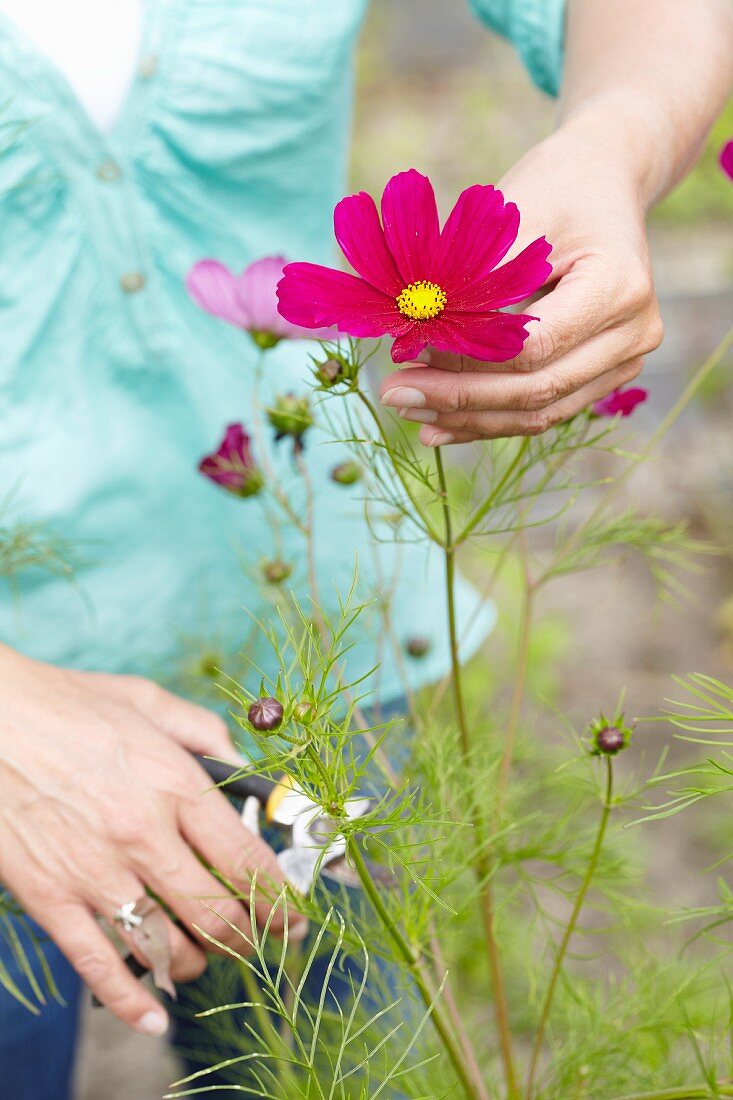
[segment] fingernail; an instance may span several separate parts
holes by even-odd
[[[423,409],[403,408],[399,410],[399,416],[408,420],[426,424],[434,423],[437,419],[439,414],[433,410]]]
[[[427,436],[423,439],[424,445],[435,447],[450,444],[454,439],[454,435],[450,433],[442,431],[438,431],[429,436]]]
[[[150,1036],[163,1036],[168,1029],[168,1017],[163,1013],[152,1011],[148,1011],[139,1019],[136,1026],[139,1031]]]
[[[289,940],[292,942],[300,942],[306,938],[309,932],[309,922],[306,920],[298,923],[290,927],[288,931]]]
[[[420,407],[425,405],[425,394],[416,389],[409,387],[397,387],[386,391],[381,400],[383,405],[398,407]]]

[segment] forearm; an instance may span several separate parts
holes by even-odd
[[[582,133],[590,143],[605,147],[609,155],[631,171],[642,203],[649,207],[675,185],[696,159],[707,133],[733,85],[733,8],[728,0],[569,0],[567,19],[567,56],[561,103],[561,124]]]

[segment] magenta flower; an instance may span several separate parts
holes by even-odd
[[[262,473],[255,463],[251,450],[250,438],[239,422],[228,425],[223,439],[217,451],[203,458],[198,467],[201,473],[223,489],[241,497],[253,496],[260,492],[264,484],[264,479]]]
[[[205,311],[247,331],[258,346],[264,350],[274,347],[281,340],[287,338],[317,338],[318,334],[291,324],[278,312],[276,290],[286,262],[283,256],[268,256],[254,262],[238,276],[221,263],[211,259],[201,260],[192,267],[186,279],[186,287],[191,298]],[[331,330],[320,334],[324,339],[334,335]]]
[[[720,155],[720,164],[724,172],[733,180],[733,140],[731,140],[722,148]]]
[[[310,263],[288,263],[278,287],[279,311],[289,322],[310,329],[331,325],[355,337],[393,336],[392,358],[395,363],[414,359],[426,345],[488,361],[504,361],[515,357],[523,347],[531,315],[500,313],[500,308],[522,301],[544,284],[552,270],[547,258],[552,248],[544,238],[537,239],[504,266],[496,267],[516,240],[520,218],[518,208],[492,186],[476,185],[461,193],[441,232],[433,187],[428,179],[413,169],[394,176],[387,184],[381,200],[381,223],[373,198],[364,192],[342,199],[334,213],[335,235],[345,257],[361,277]]]
[[[647,400],[648,390],[639,387],[624,390],[618,389],[593,404],[592,409],[593,415],[597,417],[612,417],[619,416],[626,417],[632,414],[637,406]]]

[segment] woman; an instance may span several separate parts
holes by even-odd
[[[119,1018],[145,1034],[162,1034],[169,1021],[157,1000],[127,971],[96,922],[155,889],[188,926],[195,922],[226,943],[233,933],[195,900],[222,893],[192,849],[244,886],[255,867],[277,879],[278,867],[265,843],[247,835],[229,806],[184,749],[222,756],[233,752],[222,720],[140,678],[173,660],[178,635],[200,629],[202,608],[227,645],[242,644],[242,614],[256,590],[235,567],[230,542],[246,521],[249,562],[268,555],[269,535],[255,500],[242,505],[191,475],[192,464],[248,404],[255,352],[239,333],[196,310],[184,293],[184,276],[196,259],[212,255],[238,268],[266,253],[329,262],[332,208],[343,192],[351,87],[351,54],[367,0],[147,0],[130,90],[126,67],[136,50],[135,5],[66,0],[58,26],[42,0],[5,0],[0,36],[0,77],[5,139],[0,163],[0,322],[0,485],[17,492],[26,512],[91,552],[78,577],[88,603],[60,579],[28,574],[17,605],[5,594],[0,613],[0,878],[59,948],[53,962],[70,1006],[33,1017],[5,996],[0,1003],[0,1059],[5,1087],[14,1100],[63,1100],[68,1094],[79,976]],[[690,166],[731,84],[733,20],[726,0],[571,0],[566,14],[562,0],[471,0],[478,16],[513,39],[538,83],[553,94],[559,89],[564,29],[566,56],[559,128],[499,182],[524,213],[523,239],[545,234],[553,244],[554,288],[533,311],[541,318],[517,361],[496,369],[442,355],[392,376],[382,387],[383,401],[422,421],[427,445],[541,431],[636,376],[661,335],[644,229],[645,212]],[[341,490],[326,478],[334,452],[316,447],[308,457],[319,490],[319,572],[324,590],[345,589],[354,563],[350,549],[369,537],[359,516],[343,515]],[[416,550],[403,564],[394,613],[434,642],[420,677],[432,680],[447,667],[432,584],[440,563]],[[303,388],[303,348],[286,342],[267,354],[268,393]],[[175,980],[193,978],[205,967],[204,947],[168,922]],[[232,924],[247,927],[249,913],[231,897],[216,903]],[[368,638],[353,658],[353,671],[371,667],[375,643]],[[469,655],[491,624],[486,608],[465,646]],[[386,675],[380,689],[385,703],[399,694],[398,684]],[[462,589],[462,614],[469,618],[475,596]],[[365,591],[376,580],[362,554]]]

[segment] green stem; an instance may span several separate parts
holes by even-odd
[[[463,529],[457,541],[458,545],[462,544],[469,536],[495,503],[522,461],[530,445],[530,437],[524,437],[518,447],[515,455],[497,484]]]
[[[267,488],[286,516],[302,534],[306,534],[306,528],[303,522],[293,508],[287,494],[281,488],[277,474],[269,461],[267,445],[262,432],[261,414],[261,385],[266,351],[260,351],[255,367],[255,377],[252,396],[252,424],[256,450],[257,461],[265,476]]]
[[[526,549],[523,539],[520,535],[522,560],[524,568],[524,589],[520,622],[516,669],[512,699],[501,762],[497,789],[496,818],[499,826],[506,798],[514,755],[514,749],[526,690],[532,627],[533,598],[534,590],[528,571]]]
[[[443,1014],[423,974],[419,959],[388,910],[364,860],[358,841],[352,838],[349,843],[348,850],[351,861],[363,887],[364,891],[387,933],[410,970],[412,978],[424,1004],[430,1011],[431,1020],[443,1044],[466,1095],[471,1100],[480,1100],[480,1095],[467,1070],[464,1057]]]
[[[494,997],[494,1011],[509,1100],[517,1100],[519,1093],[513,1054],[507,1001],[499,950],[495,932],[495,911],[491,881],[491,867],[480,848],[476,855],[475,874],[481,886],[481,910],[485,933],[488,963]],[[448,611],[451,660],[451,682],[464,764],[469,767],[471,745],[465,711],[455,609],[455,549],[451,515],[444,467],[440,447],[435,447],[435,458],[444,524],[443,548],[445,557],[446,595]],[[472,813],[472,823],[476,826],[479,837],[485,835],[486,827],[479,815]]]
[[[316,747],[312,742],[308,742],[305,747],[306,754],[312,762],[318,772],[327,793],[325,798],[329,801],[337,801],[338,795],[331,776]]]
[[[394,454],[391,442],[387,434],[384,426],[371,400],[360,388],[355,390],[374,422],[384,446],[391,459],[391,465],[424,528],[427,535],[434,542],[440,542],[439,538],[414,493],[410,484]]]
[[[584,902],[597,868],[612,807],[613,793],[613,769],[611,756],[605,756],[606,774],[606,782],[604,803],[595,842],[589,862],[556,955],[533,1047],[526,1091],[527,1100],[532,1098],[539,1057],[556,989],[565,959],[570,941],[575,931]]]
[[[451,679],[455,709],[463,755],[467,760],[470,752],[470,743],[463,696],[455,601],[455,546],[453,542],[452,520],[445,473],[440,447],[435,447],[435,458],[444,526],[444,538],[443,547],[445,558],[446,593],[452,673]]]
[[[733,1085],[717,1085],[717,1093],[712,1093],[709,1086],[700,1083],[700,1085],[686,1086],[636,1094],[623,1097],[618,1100],[716,1100],[716,1097],[733,1097]]]
[[[295,458],[296,467],[303,483],[306,503],[306,518],[302,529],[306,542],[306,556],[308,581],[314,621],[323,645],[327,644],[328,636],[327,624],[324,619],[319,591],[314,532],[314,492],[309,472],[301,453],[296,453]]]

